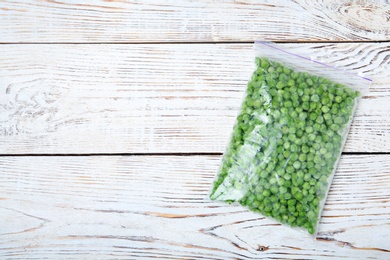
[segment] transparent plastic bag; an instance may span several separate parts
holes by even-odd
[[[311,234],[316,234],[321,213],[357,106],[360,97],[368,92],[371,80],[303,57],[289,52],[272,43],[266,42],[255,42],[256,68],[248,84],[245,96],[228,146],[223,156],[220,167],[209,196],[211,199],[231,203],[236,202],[266,216],[288,225],[305,229]]]

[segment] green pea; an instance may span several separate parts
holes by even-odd
[[[284,199],[288,200],[292,198],[292,195],[291,194],[287,192],[287,193],[284,194]]]
[[[295,81],[293,79],[289,79],[291,80],[288,80],[287,85],[290,86],[290,87],[295,85]]]
[[[307,214],[307,218],[309,219],[313,219],[316,218],[316,214],[312,211],[309,211]]]
[[[306,126],[306,133],[313,133],[314,130],[312,126],[308,126],[307,128]]]
[[[316,143],[315,142],[312,146],[314,150],[315,151],[319,150],[321,146],[320,144]]]
[[[302,152],[306,154],[307,153],[309,152],[309,147],[307,145],[303,145],[302,148]]]
[[[321,116],[317,116],[316,121],[318,124],[322,124],[324,122],[324,118]]]
[[[314,234],[314,230],[313,226],[309,226],[311,227],[308,227],[308,231],[310,234]]]
[[[300,150],[300,148],[299,148],[302,144],[303,140],[302,142],[302,139],[298,138],[295,139],[295,144],[298,145],[298,149],[296,150]]]
[[[280,189],[276,186],[272,186],[270,190],[272,192],[270,193],[276,194],[279,190]]]
[[[301,168],[301,163],[299,161],[295,161],[293,164],[293,166],[296,170],[297,169]]]
[[[332,124],[330,127],[332,130],[336,132],[337,131],[340,129],[338,125],[336,124]]]
[[[284,105],[287,109],[288,108],[292,107],[292,102],[288,100],[288,101],[285,102]]]
[[[311,101],[315,102],[319,102],[320,98],[317,94],[315,94],[311,96]]]
[[[303,194],[301,192],[297,192],[295,195],[295,198],[299,201],[301,201],[303,198]]]
[[[306,182],[303,184],[303,188],[307,190],[309,190],[311,185],[310,184],[309,182]]]
[[[332,120],[331,119],[332,117],[330,113],[325,113],[323,117],[325,120],[326,121]]]
[[[314,134],[310,134],[309,133],[308,138],[310,141],[314,141],[316,137],[316,135]]]
[[[302,105],[303,110],[308,111],[310,108],[310,103],[306,101],[307,102],[303,102]],[[308,99],[309,99],[309,98],[307,95]],[[303,96],[302,99],[303,101]]]
[[[298,154],[296,153],[292,153],[290,158],[292,161],[296,161],[298,158]]]
[[[291,134],[295,134],[297,130],[296,129],[295,127],[290,127],[289,130],[290,135]]]
[[[316,132],[320,131],[320,127],[322,126],[318,123],[319,118],[320,118],[322,117],[317,117],[316,121],[317,122],[313,124],[313,128]]]
[[[327,149],[323,147],[320,149],[320,154],[324,155],[325,154],[327,153]]]
[[[286,168],[286,172],[290,174],[294,172],[294,167],[290,166],[287,166]]]
[[[268,190],[264,190],[262,194],[264,197],[269,197],[271,194],[272,193]]]
[[[321,157],[317,155],[313,157],[315,158],[313,159],[314,163],[316,163],[317,164],[321,162]]]
[[[291,78],[293,79],[297,79],[299,74],[296,72],[292,72],[292,70],[289,70],[291,74]]]
[[[279,187],[279,192],[280,194],[284,194],[288,191],[287,187],[281,185],[280,189]]]
[[[310,117],[309,115],[310,120],[315,121],[318,115],[315,113],[314,112],[310,113]]]
[[[303,95],[302,97],[302,101],[305,102],[309,101],[310,100],[310,96],[306,94],[307,95]]]
[[[296,209],[295,206],[291,205],[288,206],[288,210],[290,213],[294,213]]]
[[[337,124],[339,124],[340,125],[344,123],[344,121],[343,117],[337,117],[334,119],[334,123]]]
[[[310,78],[309,77],[306,81],[306,83],[310,86],[312,86],[314,83],[312,79]]]
[[[324,107],[323,105],[321,109],[324,114],[328,113],[330,109],[328,106],[324,105]]]

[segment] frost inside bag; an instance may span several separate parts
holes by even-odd
[[[258,42],[255,44],[256,68],[247,86],[246,94],[231,137],[229,145],[224,154],[219,171],[210,194],[211,199],[230,203],[237,202],[253,211],[275,219],[290,226],[304,228],[311,234],[316,233],[320,217],[332,179],[340,157],[358,101],[362,95],[368,92],[370,80],[291,53],[272,43]]]

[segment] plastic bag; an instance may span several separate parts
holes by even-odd
[[[311,234],[316,234],[320,217],[333,176],[345,142],[360,97],[369,91],[370,80],[289,52],[272,43],[255,42],[256,68],[248,84],[245,96],[228,146],[223,156],[220,167],[209,196],[213,200],[224,201],[229,203],[236,202],[266,216],[288,225],[305,229]]]

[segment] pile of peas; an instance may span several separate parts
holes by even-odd
[[[224,155],[221,166],[210,196],[211,200],[221,200],[229,203],[238,202],[251,210],[273,218],[284,224],[305,228],[311,235],[315,232],[325,198],[332,179],[333,172],[340,155],[359,93],[346,86],[333,82],[325,78],[312,75],[306,72],[297,72],[277,62],[264,58],[256,58],[257,67],[247,87],[246,95],[236,122],[229,146]]]

